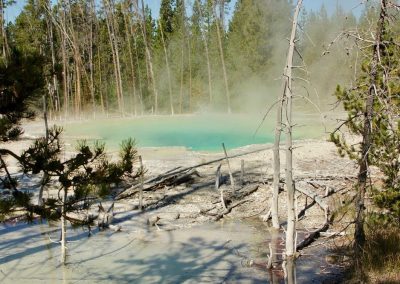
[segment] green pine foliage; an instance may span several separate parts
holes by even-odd
[[[134,165],[137,161],[137,152],[135,146],[134,140],[129,139],[121,143],[120,159],[112,162],[106,154],[104,144],[97,142],[90,146],[86,141],[80,141],[75,149],[76,153],[67,158],[63,158],[63,146],[61,140],[62,128],[55,127],[50,130],[48,139],[43,137],[38,139],[26,150],[21,155],[19,161],[22,167],[23,172],[29,174],[36,175],[46,172],[49,178],[46,183],[55,188],[59,188],[63,191],[68,192],[67,207],[67,212],[77,212],[89,208],[91,204],[111,195],[115,187],[129,177],[131,182],[142,173],[138,170],[134,170]],[[12,196],[6,198],[2,198],[0,204],[0,214],[6,215],[13,211],[16,207],[22,208],[31,216],[35,214],[45,218],[60,218],[59,207],[63,205],[61,197],[58,198],[52,197],[46,200],[43,207],[32,204],[31,196],[19,190],[15,189]]]
[[[48,0],[33,1],[29,0],[14,23],[9,23],[5,26],[9,44],[25,55],[36,53],[42,56],[50,115],[73,115],[80,118],[83,114],[106,115],[150,114],[155,109],[154,92],[145,46],[149,46],[155,85],[158,95],[158,107],[160,114],[171,113],[170,96],[176,113],[187,113],[205,109],[226,110],[226,94],[216,27],[222,23],[221,38],[233,111],[243,111],[249,101],[252,108],[269,105],[275,96],[273,90],[279,87],[276,79],[280,74],[286,51],[286,41],[290,27],[289,15],[294,11],[292,1],[270,0],[266,1],[238,0],[233,8],[229,1],[196,0],[190,1],[162,0],[158,19],[154,19],[148,6],[144,7],[147,45],[143,36],[143,15],[141,1],[125,0],[110,1],[116,43],[125,105],[119,110],[115,69],[106,18],[105,1],[59,1],[55,3]],[[331,88],[333,81],[346,82],[353,71],[350,67],[354,61],[354,57],[343,55],[332,48],[328,57],[320,56],[335,34],[345,28],[355,25],[357,21],[350,13],[344,13],[339,6],[334,14],[330,15],[323,9],[316,12],[304,13],[301,25],[304,31],[300,51],[311,74],[312,81],[318,82],[316,87],[320,96],[325,100],[329,97],[326,90]],[[161,34],[160,22],[163,30],[169,65],[168,69]],[[330,70],[341,69],[333,78]]]
[[[22,130],[19,124],[21,119],[26,118],[32,118],[33,113],[28,107],[37,99],[42,92],[44,83],[42,72],[42,57],[36,54],[23,55],[19,50],[13,50],[12,55],[6,60],[0,60],[0,141],[16,140],[22,134]]]
[[[397,42],[399,38],[398,33],[394,33],[392,29],[393,22],[387,22],[383,34],[377,75],[378,81],[375,90],[370,90],[370,58],[364,58],[358,78],[351,88],[337,87],[334,95],[342,104],[347,113],[347,118],[345,125],[351,133],[361,137],[364,127],[364,115],[366,102],[372,91],[375,95],[371,125],[372,141],[370,150],[368,164],[378,167],[385,177],[382,185],[376,185],[372,191],[376,204],[385,210],[395,220],[400,221],[400,116],[400,68],[400,48]],[[330,139],[337,145],[339,152],[342,156],[347,155],[352,159],[360,162],[361,156],[361,145],[352,145],[338,131],[331,134]],[[365,54],[372,54],[371,46]]]

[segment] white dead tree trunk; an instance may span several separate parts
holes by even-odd
[[[292,28],[287,59],[284,76],[284,80],[286,80],[285,88],[284,92],[286,97],[286,110],[285,114],[286,120],[286,167],[285,176],[287,192],[287,218],[286,241],[286,258],[293,258],[296,250],[296,223],[295,200],[295,187],[293,179],[293,166],[292,153],[293,149],[292,140],[292,80],[293,58],[295,47],[296,34],[298,18],[302,4],[302,0],[298,0],[297,3],[293,19]]]
[[[66,209],[67,193],[67,189],[64,189],[61,206],[61,252],[61,263],[64,264],[66,263],[66,249],[67,251],[66,242],[66,228],[67,224],[66,215]]]

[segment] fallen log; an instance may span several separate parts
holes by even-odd
[[[296,250],[298,251],[303,249],[308,246],[316,240],[320,235],[320,233],[327,231],[329,227],[329,222],[325,222],[322,227],[308,234],[306,238],[298,244],[297,243]]]
[[[243,188],[231,194],[230,196],[225,198],[225,206],[223,212],[219,213],[207,213],[210,211],[215,208],[200,211],[201,214],[206,214],[206,215],[214,217],[214,221],[218,221],[226,215],[230,213],[234,208],[246,202],[247,202],[251,201],[249,199],[241,200],[244,198],[258,190],[259,186],[258,184],[256,185],[250,185]],[[232,202],[235,201],[238,200],[237,202]],[[228,202],[229,200],[229,204],[228,206]]]
[[[147,185],[141,190],[146,191],[151,191],[166,187],[167,186],[175,186],[183,183],[190,182],[194,180],[194,176],[201,177],[197,170],[193,169],[173,176],[169,176],[163,179],[160,179],[156,182],[150,184],[142,183]],[[140,188],[143,184],[138,184],[140,185],[135,185],[119,193],[114,199],[119,200],[131,197],[135,195],[140,192]],[[132,191],[128,193],[127,191]]]
[[[193,169],[197,169],[197,168],[215,163],[220,162],[226,159],[225,156],[224,157],[213,160],[212,160],[205,162],[192,166],[184,168],[179,167],[174,170],[170,170],[158,176],[145,181],[145,184],[151,183],[168,177],[171,176],[185,172]],[[273,147],[270,146],[255,150],[249,152],[241,153],[234,155],[228,156],[228,158],[234,158],[256,153],[272,149],[272,148]]]
[[[328,230],[330,224],[329,215],[329,208],[328,203],[327,205],[321,196],[320,196],[316,193],[303,188],[296,188],[296,190],[309,197],[324,210],[325,217],[325,221],[321,228],[319,228],[315,230],[310,233],[298,244],[297,243],[296,250],[298,251],[308,246],[313,242],[319,237],[321,232],[324,232]]]

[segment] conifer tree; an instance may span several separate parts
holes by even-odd
[[[397,43],[399,36],[393,32],[392,27],[395,23],[389,19],[390,10],[387,5],[387,1],[383,0],[379,9],[380,13],[376,21],[376,25],[374,39],[371,40],[367,38],[371,31],[367,29],[362,37],[370,51],[362,62],[361,70],[352,88],[337,87],[335,94],[338,99],[343,105],[348,114],[348,118],[344,123],[352,134],[361,136],[362,140],[360,144],[352,145],[337,131],[331,134],[331,140],[336,144],[341,155],[346,155],[357,161],[360,168],[358,176],[357,190],[355,230],[355,251],[360,253],[365,240],[364,226],[365,210],[364,198],[368,192],[373,195],[378,205],[386,209],[397,223],[400,219],[400,188],[399,183],[400,171],[400,158],[399,154],[400,136],[399,120],[400,106],[400,83],[398,73],[400,61],[400,49]],[[372,189],[369,180],[369,167],[373,165],[377,166],[384,175],[384,185]]]

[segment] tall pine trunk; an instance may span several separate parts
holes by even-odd
[[[168,84],[169,94],[169,98],[171,115],[174,115],[173,99],[172,95],[172,87],[171,74],[168,56],[166,45],[163,28],[161,21],[160,20],[158,21],[161,34],[161,37],[163,46],[165,61],[166,66],[167,70]]]
[[[146,57],[149,74],[150,83],[151,83],[153,91],[154,101],[154,113],[158,115],[158,92],[156,86],[154,73],[153,68],[152,58],[150,50],[149,43],[147,36],[147,30],[146,23],[147,25],[146,16],[144,2],[145,1],[141,0],[142,10],[142,21],[141,28],[145,46]]]
[[[211,67],[209,49],[207,39],[204,32],[202,28],[200,26],[201,37],[204,45],[206,56],[207,65],[208,85],[208,91],[209,105],[211,106],[213,98],[212,91],[212,80]],[[199,0],[195,0],[197,5],[199,6],[200,16],[201,19],[203,19],[202,9],[201,4]]]
[[[117,97],[118,109],[121,115],[124,116],[124,104],[122,84],[121,71],[119,56],[119,51],[117,38],[116,33],[116,27],[113,13],[114,13],[113,7],[110,2],[110,0],[103,0],[104,5],[106,12],[106,21],[112,55],[114,73],[116,89]]]
[[[128,15],[129,15],[129,6],[127,5],[124,10],[123,13],[124,22],[125,28],[126,38],[128,46],[129,63],[130,65],[132,90],[133,96],[133,107],[132,104],[134,116],[137,116],[137,107],[138,101],[137,97],[136,78],[135,66],[134,63],[132,45],[131,40],[133,36],[135,35],[131,33],[131,28],[132,24]]]
[[[369,95],[366,102],[364,117],[364,122],[362,140],[362,155],[359,163],[358,186],[358,190],[356,198],[356,213],[354,237],[355,241],[355,257],[357,262],[358,268],[361,268],[360,263],[361,256],[365,241],[364,222],[364,208],[365,196],[367,188],[369,165],[368,167],[369,151],[372,145],[371,139],[372,133],[371,125],[374,114],[373,106],[377,95],[376,92],[378,81],[378,66],[380,59],[380,51],[382,40],[382,36],[385,26],[387,4],[388,0],[381,0],[380,8],[380,12],[375,35],[375,42],[372,57],[370,64],[370,76]]]
[[[9,49],[7,36],[4,25],[5,24],[4,13],[5,8],[4,1],[5,0],[0,0],[0,37],[1,55],[7,64],[7,60],[9,55]]]
[[[224,82],[226,99],[227,107],[227,111],[230,115],[231,111],[230,93],[228,81],[227,72],[225,64],[225,59],[222,40],[222,35],[221,29],[222,31],[224,30],[224,26],[219,26],[223,23],[221,23],[221,18],[220,20],[216,20],[216,26],[217,38],[221,63]],[[213,9],[215,18],[217,18],[215,9],[216,11],[215,4]]]

